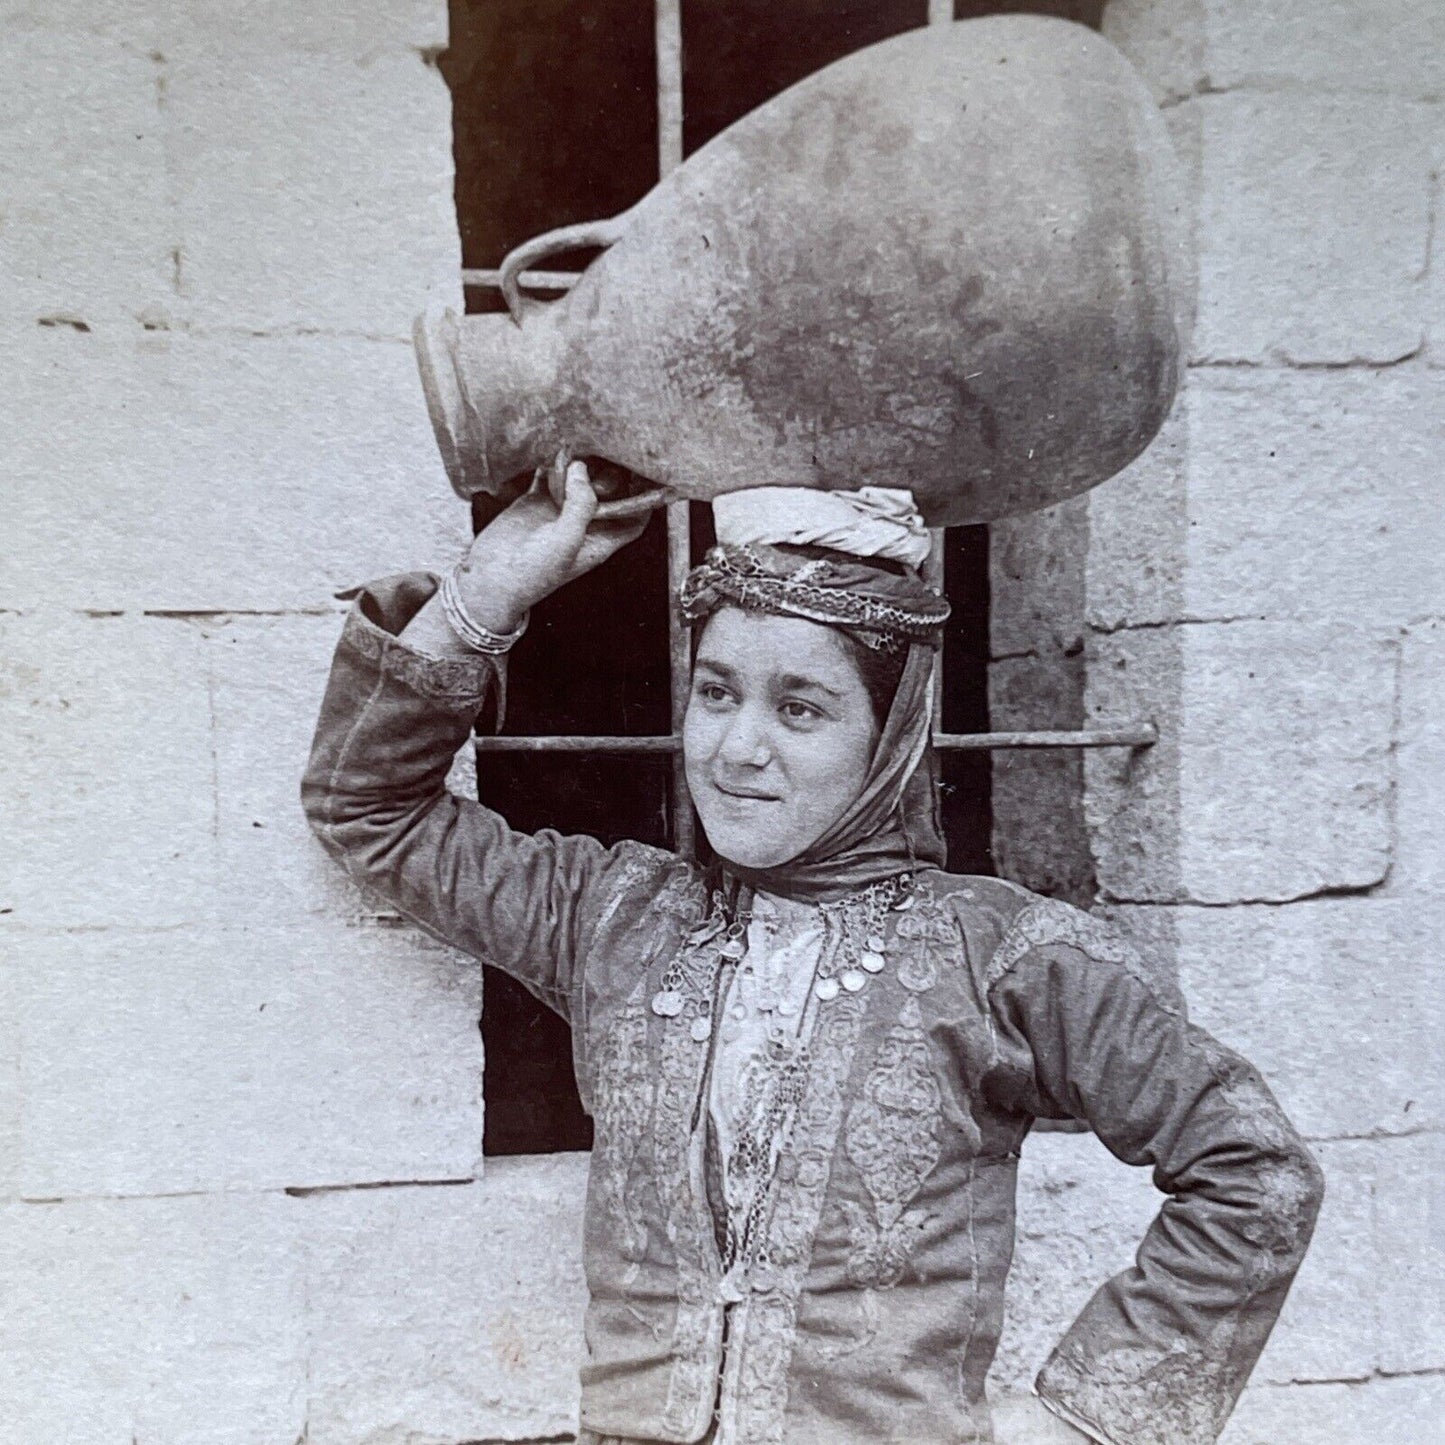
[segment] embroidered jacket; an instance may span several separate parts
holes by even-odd
[[[1156,987],[1127,939],[1088,915],[998,880],[923,872],[913,908],[889,915],[888,968],[859,993],[842,992],[819,1008],[805,1089],[772,1186],[765,1258],[741,1303],[723,1304],[714,1224],[694,1145],[710,1045],[648,1007],[679,947],[717,948],[717,941],[684,942],[708,904],[698,870],[652,846],[512,831],[496,813],[445,792],[444,775],[498,677],[492,659],[427,659],[394,637],[435,587],[418,573],[374,584],[359,597],[337,649],[302,794],[315,833],[350,872],[428,930],[512,975],[571,1022],[577,1081],[595,1125],[583,1248],[589,1292],[581,1410],[585,1430],[642,1441],[698,1442],[713,1426],[740,1445],[946,1445],[991,1439],[983,1383],[1000,1334],[1020,1145],[1036,1118],[1082,1118],[1122,1161],[1150,1167],[1166,1199],[1131,1268],[1102,1285],[1044,1366],[1037,1388],[1083,1429],[1116,1445],[1198,1445],[1216,1439],[1268,1335],[1307,1244],[1322,1192],[1319,1170],[1255,1070],[1187,1020],[1180,1003]]]

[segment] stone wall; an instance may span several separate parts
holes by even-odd
[[[453,293],[458,268],[441,0],[299,7],[274,0],[0,0],[0,320],[7,360],[0,400],[5,526],[0,584],[0,1195],[0,1434],[19,1445],[411,1445],[566,1437],[574,1420],[581,1291],[576,1241],[585,1158],[482,1160],[477,974],[351,890],[305,835],[294,791],[346,585],[454,555],[466,532],[431,441],[404,336],[429,289]],[[1058,513],[997,531],[995,723],[1077,725],[1094,716],[1152,714],[1164,738],[1149,754],[999,761],[1000,859],[1016,877],[1123,912],[1178,968],[1199,1019],[1257,1059],[1324,1159],[1331,1190],[1317,1245],[1229,1438],[1238,1445],[1426,1438],[1440,1411],[1440,1030],[1428,976],[1440,951],[1445,677],[1439,549],[1445,257],[1429,258],[1440,156],[1445,12],[1415,1],[1112,0],[1108,25],[1156,82],[1198,183],[1203,296],[1190,388],[1164,439],[1131,474]],[[1156,1196],[1089,1137],[1042,1135],[1028,1144],[1000,1389],[1019,1389],[1097,1280],[1128,1262]]]
[[[433,287],[455,296],[460,262],[452,195],[450,101],[434,60],[446,40],[444,0],[297,6],[273,0],[0,0],[0,511],[0,1279],[0,1438],[13,1445],[352,1445],[364,1439],[476,1438],[480,1417],[505,1428],[509,1378],[528,1376],[517,1340],[546,1334],[569,1299],[513,1272],[517,1230],[575,1231],[571,1162],[478,1183],[481,1125],[477,973],[356,895],[313,845],[297,808],[296,783],[342,607],[334,592],[369,576],[454,556],[468,529],[435,454],[408,342],[410,319]],[[566,1401],[571,1360],[541,1370],[539,1390]]]
[[[1445,1413],[1445,1258],[1439,1241],[1445,1054],[1441,1044],[1445,883],[1445,665],[1441,664],[1445,539],[1445,249],[1437,224],[1445,128],[1445,8],[1402,0],[1111,0],[1105,28],[1154,81],[1194,185],[1201,291],[1188,385],[1162,440],[1132,470],[1078,503],[998,529],[994,565],[995,725],[1153,716],[1163,736],[1155,749],[1066,760],[999,759],[995,774],[998,855],[1014,877],[1076,896],[1086,887],[1176,963],[1195,1018],[1256,1061],[1323,1161],[1329,1191],[1315,1244],[1226,1439],[1236,1445],[1433,1438]],[[1085,1191],[1100,1168],[1085,1140],[1051,1139],[1053,1180]]]

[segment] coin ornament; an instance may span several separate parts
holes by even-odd
[[[711,1018],[692,1018],[695,1009],[707,1009],[706,1000],[713,994],[719,963],[724,959],[735,961],[747,951],[743,936],[751,920],[751,909],[741,909],[729,923],[721,895],[714,894],[708,916],[692,923],[683,936],[682,943],[662,974],[658,991],[651,998],[650,1007],[655,1015],[664,1019],[686,1018],[693,1038],[701,1042],[712,1036]]]
[[[825,1001],[830,1001],[836,998],[839,992],[839,981],[833,977],[822,977],[816,982],[814,991],[819,999]]]
[[[885,966],[885,959],[882,952],[870,949],[862,953],[859,960],[861,968],[872,974],[876,974],[882,971]]]
[[[851,993],[857,993],[865,986],[867,976],[860,970],[851,968],[843,971],[838,980],[843,989]]]

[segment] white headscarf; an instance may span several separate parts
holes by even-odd
[[[918,570],[929,555],[930,537],[909,490],[867,486],[854,491],[826,491],[793,487],[758,487],[720,496],[712,502],[718,543],[734,545],[753,543],[821,546],[859,556],[892,559]]]

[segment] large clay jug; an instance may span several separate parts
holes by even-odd
[[[964,524],[1048,505],[1109,478],[1146,447],[1171,406],[1184,361],[1192,285],[1169,146],[1159,114],[1141,80],[1113,47],[1083,26],[1037,17],[1003,15],[914,31],[854,53],[782,93],[714,138],[624,215],[596,226],[570,227],[518,249],[503,266],[511,315],[423,317],[416,339],[432,419],[453,484],[461,494],[498,490],[563,449],[613,460],[659,485],[669,497],[705,499],[752,485],[909,486],[931,525]],[[548,253],[586,243],[608,247],[562,300],[523,299],[515,277]]]

